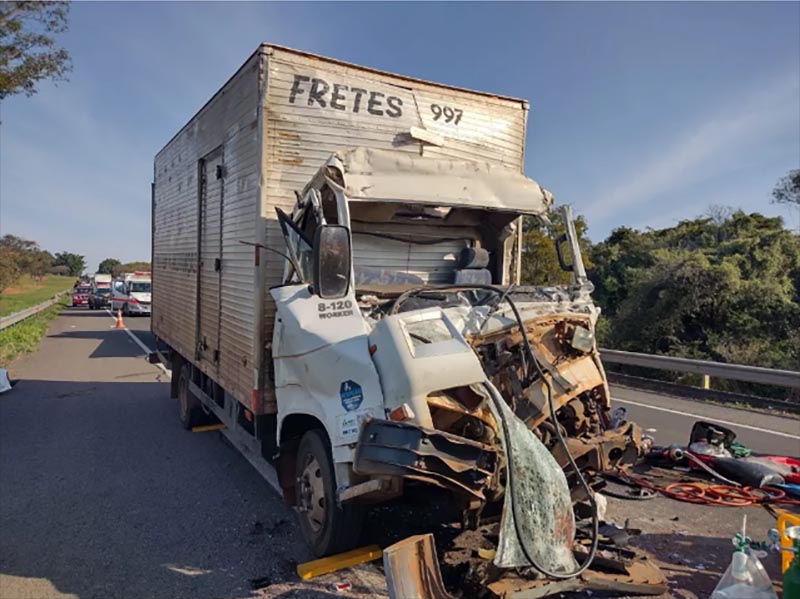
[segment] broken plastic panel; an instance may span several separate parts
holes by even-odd
[[[498,549],[494,561],[495,565],[502,568],[528,567],[532,565],[526,556],[525,550],[538,565],[551,572],[566,573],[574,571],[577,567],[572,551],[575,531],[575,524],[569,489],[565,474],[548,450],[513,412],[506,402],[501,399],[498,403],[503,414],[498,413],[494,402],[490,402],[495,419],[505,421],[510,439],[506,439],[504,430],[501,436],[504,448],[511,446],[511,451],[505,450],[514,488],[506,487]],[[520,502],[515,512],[526,517],[515,523],[513,500]],[[496,398],[500,395],[487,380],[487,385]]]

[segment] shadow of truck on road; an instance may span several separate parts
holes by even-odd
[[[25,590],[31,591],[31,579],[42,579],[41,593],[56,591],[84,599],[137,598],[192,599],[252,596],[250,580],[265,577],[277,581],[294,577],[294,563],[310,558],[297,532],[293,514],[239,454],[222,442],[219,433],[194,434],[182,431],[166,384],[151,382],[85,382],[22,380],[0,402],[0,597],[17,597],[19,579],[25,579]]]

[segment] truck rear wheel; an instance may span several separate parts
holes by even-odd
[[[180,374],[178,390],[179,414],[180,420],[183,427],[188,430],[200,424],[203,417],[202,409],[199,400],[191,392],[189,388],[190,373],[190,369],[189,365],[184,364],[180,370]]]
[[[321,429],[313,429],[305,433],[299,444],[296,463],[296,493],[301,530],[313,553],[318,557],[343,552],[355,547],[360,537],[364,515],[363,507],[351,504],[339,505],[336,499],[336,484],[329,439]]]

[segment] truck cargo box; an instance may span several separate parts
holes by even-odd
[[[152,332],[258,415],[276,411],[270,376],[274,308],[267,289],[281,283],[285,259],[258,246],[282,250],[284,242],[276,218],[276,206],[290,212],[298,193],[335,151],[357,148],[403,151],[417,156],[477,160],[523,171],[527,102],[413,79],[276,46],[263,44],[155,157],[152,203],[153,219]],[[355,263],[383,265],[394,256],[386,244],[367,238],[354,244]]]

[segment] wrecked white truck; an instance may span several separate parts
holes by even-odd
[[[286,501],[297,508],[302,530],[315,555],[325,555],[356,546],[365,509],[408,494],[446,493],[465,527],[476,526],[484,514],[503,512],[503,537],[495,563],[509,568],[532,563],[547,573],[575,573],[571,547],[574,536],[573,503],[593,500],[579,469],[591,473],[637,457],[641,439],[635,424],[611,421],[609,391],[593,334],[598,311],[592,301],[569,211],[565,211],[566,235],[555,241],[562,266],[573,273],[570,286],[521,287],[522,218],[547,219],[553,196],[522,174],[527,102],[425,82],[264,44],[155,157],[153,190],[152,328],[159,341],[159,355],[172,365],[172,396],[179,400],[181,421],[187,429],[215,417],[225,424],[229,436],[253,463],[274,466]]]

